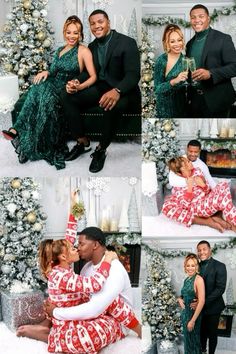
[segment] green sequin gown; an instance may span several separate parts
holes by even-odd
[[[186,278],[184,282],[183,286],[181,290],[181,295],[183,298],[185,305],[185,309],[182,310],[181,316],[181,320],[183,329],[184,341],[184,354],[201,354],[200,332],[201,318],[201,314],[197,319],[193,331],[189,332],[187,329],[187,324],[192,317],[194,312],[190,307],[191,303],[196,296],[194,289],[194,282],[196,275]]]
[[[158,57],[155,64],[154,73],[154,90],[156,98],[156,108],[157,118],[177,118],[186,117],[187,115],[186,90],[182,82],[172,87],[169,81],[177,77],[179,73],[183,71],[182,66],[182,61],[183,55],[181,54],[179,58],[175,64],[171,69],[165,77],[165,74],[167,62],[167,54],[163,53],[162,55]]]
[[[16,105],[12,118],[16,120],[13,127],[19,134],[12,142],[17,154],[21,154],[26,157],[31,161],[44,159],[50,164],[59,169],[65,168],[65,154],[68,149],[65,140],[65,125],[63,121],[63,116],[60,112],[60,93],[65,87],[67,81],[74,78],[79,75],[78,51],[78,47],[74,47],[60,57],[59,54],[63,47],[59,47],[56,52],[49,70],[50,74],[47,80],[37,85],[32,85],[24,97],[22,97]]]

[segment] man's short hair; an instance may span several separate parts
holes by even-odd
[[[80,232],[79,231],[79,235],[85,235],[86,237],[86,239],[96,241],[100,243],[100,245],[105,246],[106,244],[106,239],[105,235],[102,230],[96,227],[88,227],[86,228]]]
[[[95,10],[90,14],[88,19],[90,20],[90,17],[98,14],[103,14],[106,19],[109,20],[109,16],[108,15],[105,11],[100,9],[97,9]]]
[[[187,147],[192,146],[199,147],[200,151],[201,149],[201,143],[197,140],[190,140],[187,145]]]
[[[197,4],[193,6],[190,11],[190,16],[191,14],[191,12],[196,9],[204,9],[208,16],[209,16],[209,11],[207,7],[201,4]]]
[[[205,244],[211,249],[210,243],[208,242],[209,241],[204,240],[200,241],[197,245],[197,249],[199,245]]]

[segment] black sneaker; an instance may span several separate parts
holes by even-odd
[[[89,171],[93,173],[97,173],[97,172],[101,171],[104,165],[106,157],[106,150],[100,149],[96,149],[91,155],[92,159],[93,158],[89,167]]]
[[[65,161],[70,161],[74,160],[80,156],[81,155],[87,152],[91,151],[90,143],[90,141],[86,147],[83,143],[78,143],[73,147],[71,151],[68,152],[65,156]]]

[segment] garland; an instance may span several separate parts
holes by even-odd
[[[180,257],[184,257],[191,252],[188,251],[176,250],[169,251],[160,249],[153,250],[148,244],[142,243],[142,248],[149,254],[155,254],[157,251],[162,257],[171,259],[173,258]],[[236,248],[236,237],[232,238],[228,241],[214,244],[214,245],[211,250],[212,250],[212,254],[216,254],[219,250],[224,249],[231,249]]]
[[[202,146],[202,150],[206,150],[209,152],[213,152],[222,149],[236,152],[236,141],[213,141],[202,140],[200,139],[201,144]]]
[[[141,234],[139,233],[133,233],[129,232],[131,233],[117,234],[106,235],[106,243],[108,246],[111,245],[122,245],[126,244],[133,245],[141,245]]]
[[[176,24],[185,28],[187,28],[191,27],[191,26],[190,22],[179,18],[170,17],[170,16],[157,17],[149,16],[145,16],[142,20],[143,24],[147,25],[160,26],[166,25],[169,24]],[[217,20],[219,16],[223,15],[224,16],[229,16],[235,14],[236,14],[236,0],[234,0],[234,5],[233,5],[229,7],[222,7],[224,8],[218,10],[214,9],[212,15],[210,16],[211,22],[213,22]]]

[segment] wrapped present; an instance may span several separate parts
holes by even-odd
[[[16,101],[18,100],[19,96],[18,81],[18,77],[15,75],[11,74],[7,74],[7,75],[0,76],[0,111],[1,113],[5,113],[10,112],[13,108]]]
[[[43,309],[43,303],[44,297],[42,291],[34,291],[26,293],[12,293],[5,291],[1,291],[2,317],[4,322],[11,331],[15,331],[19,326],[26,324],[33,324],[41,322],[45,317]]]
[[[162,341],[157,343],[157,350],[158,354],[179,354],[179,350],[177,344],[168,340],[162,340]]]

